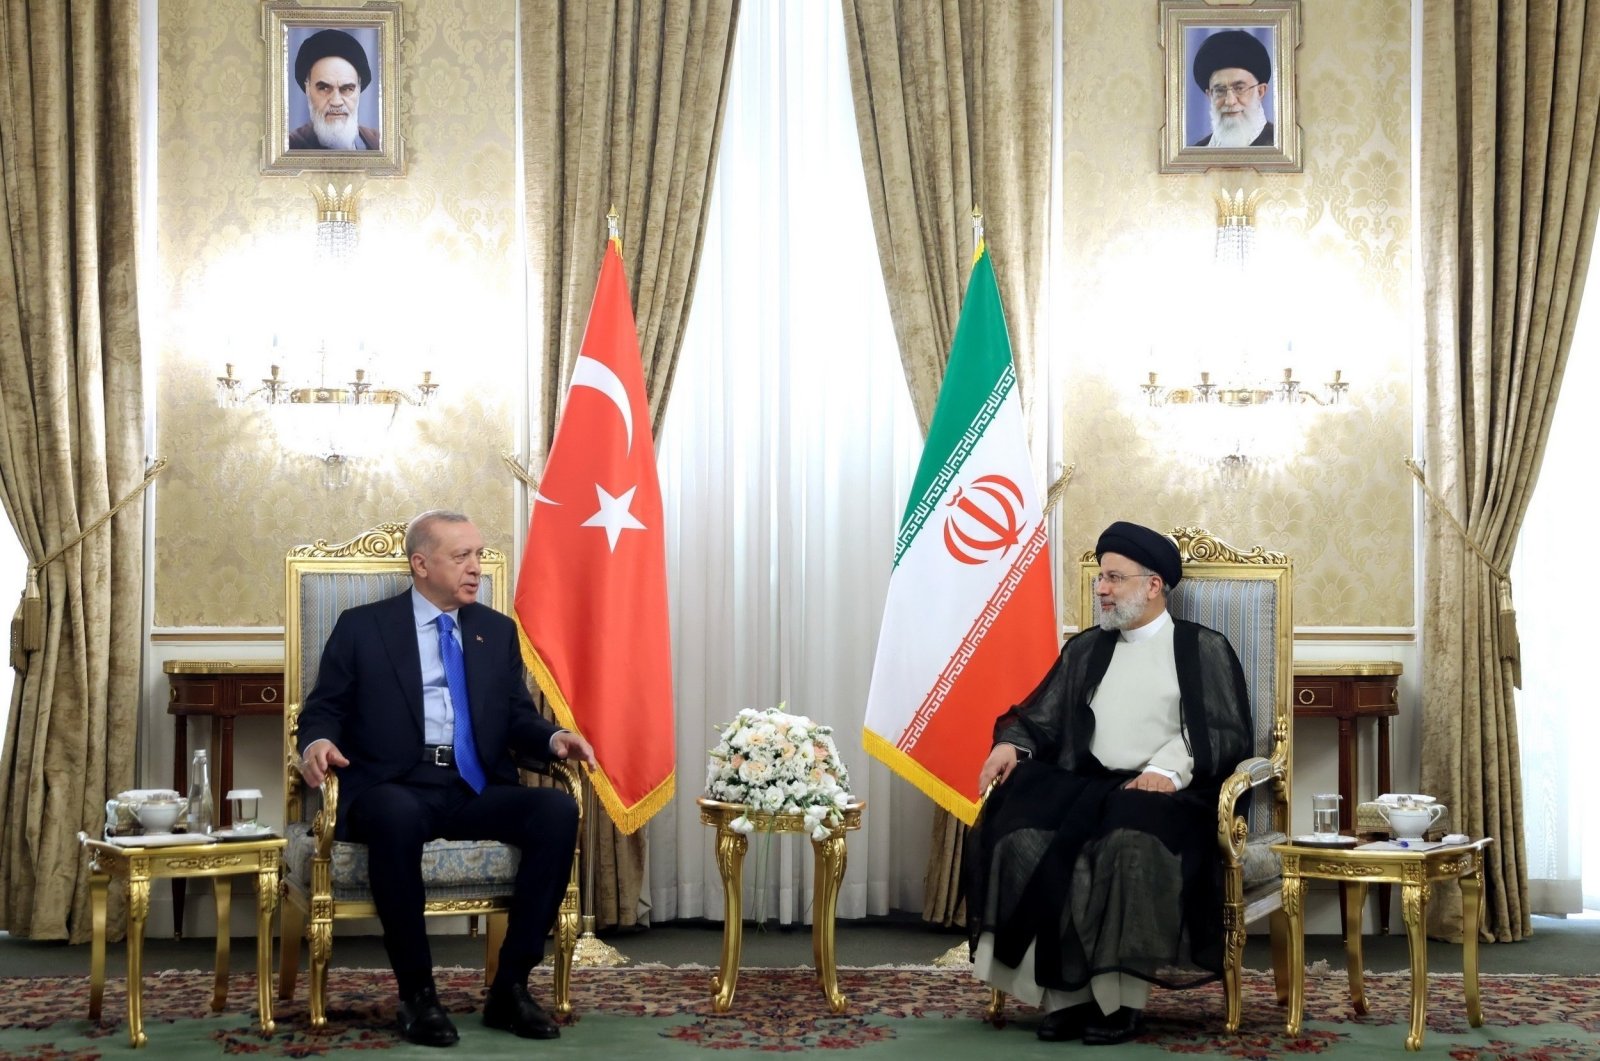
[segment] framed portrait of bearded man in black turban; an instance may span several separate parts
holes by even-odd
[[[1164,51],[1165,123],[1161,132],[1161,172],[1186,172],[1225,167],[1285,172],[1301,172],[1301,131],[1297,121],[1296,64],[1301,24],[1299,0],[1263,0],[1247,5],[1217,7],[1200,0],[1162,0],[1159,7]]]

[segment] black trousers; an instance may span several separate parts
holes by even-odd
[[[363,793],[349,810],[349,839],[367,845],[371,886],[388,956],[403,999],[431,984],[433,963],[425,926],[421,855],[423,845],[432,839],[495,840],[520,848],[521,854],[497,976],[503,981],[525,982],[530,970],[542,960],[544,940],[553,923],[568,882],[577,837],[578,811],[574,799],[563,790],[492,783],[476,795],[454,769],[421,764],[400,781],[377,785]]]

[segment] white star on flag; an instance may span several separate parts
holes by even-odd
[[[627,529],[646,530],[645,526],[629,511],[637,486],[631,487],[622,495],[614,497],[596,482],[596,491],[600,509],[581,525],[605,528],[610,549],[613,553],[622,531]]]

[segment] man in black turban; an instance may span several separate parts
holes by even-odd
[[[1193,74],[1196,85],[1209,97],[1212,126],[1211,134],[1194,142],[1193,146],[1227,148],[1275,146],[1275,127],[1266,114],[1264,102],[1272,74],[1272,65],[1268,50],[1257,37],[1243,30],[1225,30],[1208,35],[1195,54]]]
[[[350,33],[336,29],[324,29],[309,36],[300,46],[295,59],[295,79],[306,95],[310,120],[289,133],[289,150],[319,149],[332,150],[378,150],[380,146],[379,130],[358,125],[359,96],[372,82],[371,67],[364,48]]]
[[[1096,542],[1098,623],[1068,640],[1052,670],[1025,700],[998,717],[993,748],[979,775],[979,792],[990,791],[964,851],[969,929],[979,978],[1047,1012],[1036,1033],[1040,1039],[1116,1044],[1138,1036],[1150,983],[1182,989],[1220,978],[1224,959],[1221,877],[1216,840],[1216,810],[1222,783],[1252,749],[1249,700],[1242,667],[1224,634],[1168,614],[1167,598],[1182,576],[1181,555],[1171,539],[1147,527],[1120,521],[1110,525]]]

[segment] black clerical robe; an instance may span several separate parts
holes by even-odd
[[[1174,619],[1174,652],[1180,695],[1180,722],[1195,765],[1190,785],[1171,795],[1124,789],[1136,771],[1110,771],[1090,752],[1096,721],[1089,702],[1109,666],[1120,633],[1093,628],[1070,638],[1050,672],[1028,698],[998,718],[993,737],[1031,753],[986,800],[967,845],[965,873],[970,938],[992,931],[995,959],[1015,969],[1036,940],[1034,979],[1044,987],[1075,991],[1099,973],[1122,972],[1168,987],[1186,987],[1216,979],[1223,965],[1221,868],[1217,844],[1217,806],[1222,782],[1252,751],[1250,707],[1243,669],[1224,635],[1198,624]]]

